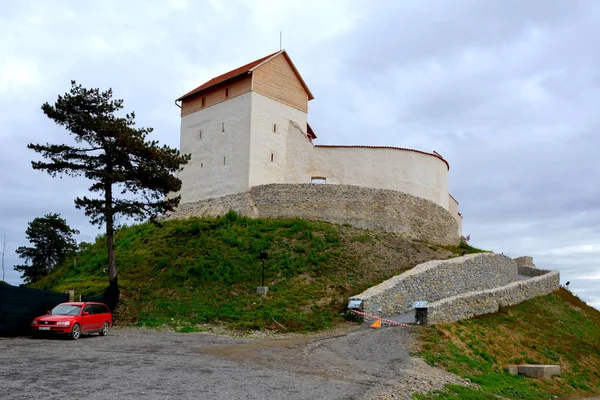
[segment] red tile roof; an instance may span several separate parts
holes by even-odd
[[[196,93],[213,86],[238,76],[248,72],[253,68],[257,66],[271,57],[275,55],[280,52],[276,52],[259,59],[223,74],[216,77],[208,81],[202,85],[180,97],[176,100],[178,101],[182,100]]]
[[[250,73],[264,62],[280,54],[284,54],[289,63],[309,95],[309,100],[313,98],[308,88],[284,49],[280,51],[273,53],[247,64],[211,79],[202,85],[178,98],[176,101],[180,101],[197,93],[204,90],[239,76],[246,73]]]
[[[415,152],[431,156],[438,158],[444,162],[447,166],[448,170],[450,169],[449,164],[444,158],[439,155],[434,153],[430,153],[418,150],[407,148],[403,148],[391,146],[379,146],[357,145],[316,145],[313,147],[337,148],[382,148],[399,150]]]

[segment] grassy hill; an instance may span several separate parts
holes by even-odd
[[[222,323],[233,329],[274,329],[280,331],[311,331],[328,328],[341,321],[348,297],[425,261],[453,257],[465,250],[468,254],[479,250],[469,247],[443,248],[405,239],[401,236],[297,219],[253,220],[230,213],[223,217],[167,221],[157,225],[148,223],[120,229],[115,240],[117,264],[122,297],[115,315],[118,323],[152,327],[168,326],[181,331],[195,331],[202,323]],[[420,333],[421,356],[430,363],[472,380],[479,388],[449,386],[446,392],[417,397],[423,399],[541,399],[589,396],[600,392],[600,313],[564,289],[505,309],[499,312],[456,323],[414,328]],[[107,285],[105,238],[99,237],[96,243],[89,245],[35,286],[60,291],[71,289],[87,295],[100,294]],[[503,369],[505,365],[521,363],[560,364],[563,376],[545,381],[508,375]],[[256,288],[260,283],[261,261],[257,258],[261,250],[268,250],[265,284],[270,288],[267,296],[256,295]]]
[[[279,329],[283,326],[290,331],[310,331],[327,328],[341,320],[348,297],[425,261],[451,257],[464,249],[446,249],[412,241],[393,234],[377,233],[340,226],[297,219],[268,220],[243,218],[232,212],[223,217],[165,221],[159,226],[149,223],[119,229],[115,241],[117,268],[122,295],[121,302],[116,311],[116,321],[153,327],[168,324],[179,330],[194,330],[197,324],[223,322],[235,329]],[[107,285],[106,263],[107,259],[104,241],[102,237],[34,286],[63,292],[70,289],[88,295],[100,294]],[[257,258],[261,250],[268,250],[265,284],[270,287],[268,296],[256,296],[256,288],[261,282],[261,261]]]
[[[448,392],[417,397],[421,399],[497,399],[501,398],[524,399],[579,398],[600,394],[600,312],[589,306],[565,289],[560,289],[552,294],[527,301],[518,305],[501,309],[499,313],[485,315],[456,323],[424,327],[422,331],[422,347],[420,355],[432,365],[439,366],[465,377],[482,387],[478,389],[450,386]],[[503,371],[504,365],[525,363],[536,364],[556,364],[561,366],[562,376],[547,380],[539,380],[510,375]]]

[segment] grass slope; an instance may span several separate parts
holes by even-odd
[[[566,289],[559,289],[554,293],[503,309],[499,312],[455,323],[425,327],[422,332],[422,350],[420,354],[429,363],[470,379],[482,388],[478,389],[450,386],[448,392],[416,397],[420,399],[496,399],[501,398],[522,399],[576,398],[600,393],[600,312],[589,306]],[[502,370],[505,365],[522,363],[541,364],[557,364],[561,366],[562,376],[547,380],[538,380],[509,375]]]
[[[153,327],[168,324],[180,330],[194,330],[197,324],[223,322],[235,329],[280,329],[280,324],[290,331],[312,331],[326,328],[341,320],[348,297],[425,261],[450,257],[465,250],[461,248],[440,248],[408,240],[396,235],[372,232],[328,224],[297,219],[247,219],[232,212],[223,217],[166,221],[159,226],[148,223],[120,229],[115,238],[117,268],[122,296],[116,315],[119,322]],[[73,290],[88,295],[100,293],[107,285],[105,268],[107,259],[103,237],[34,286],[59,291]],[[266,268],[266,285],[270,287],[268,296],[256,296],[256,288],[260,283],[261,264],[257,255],[263,249],[269,252]]]

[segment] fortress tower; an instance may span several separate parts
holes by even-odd
[[[307,131],[307,120],[308,102],[313,96],[286,52],[282,50],[212,79],[178,99],[181,103],[181,134],[180,151],[185,154],[192,154],[192,159],[179,176],[183,183],[181,203],[185,203],[248,191],[251,187],[264,184],[285,182],[287,143],[291,120],[295,122],[303,131]]]
[[[335,190],[329,184],[350,190],[369,189],[368,198],[359,204],[348,203],[347,207],[363,207],[377,213],[384,209],[388,210],[379,215],[386,226],[381,229],[395,230],[393,218],[406,219],[399,231],[411,231],[419,219],[428,220],[428,215],[412,216],[405,206],[414,200],[399,200],[404,206],[390,205],[397,203],[386,198],[408,194],[434,203],[457,222],[458,234],[461,230],[462,217],[458,211],[458,203],[448,192],[449,163],[438,154],[388,146],[314,145],[316,136],[307,122],[308,103],[313,96],[285,49],[257,60],[212,79],[176,100],[181,109],[181,127],[180,152],[193,155],[191,160],[178,175],[182,182],[180,208],[192,209],[196,203],[204,215],[219,215],[232,204],[222,199],[219,207],[214,206],[214,200],[252,192],[267,185],[278,184],[297,185],[293,192],[294,199],[287,197],[292,192],[267,194],[270,203],[274,197],[288,208],[281,212],[270,206],[270,215],[296,215],[288,207],[303,207],[315,197],[299,187],[303,184],[326,183],[329,188],[321,190],[332,194],[329,205],[314,205],[317,210],[336,205]],[[247,207],[256,215],[267,215],[254,204]],[[364,222],[374,217],[365,213],[364,221],[355,225],[368,226]],[[391,220],[383,215],[390,212],[395,213]],[[246,203],[256,203],[257,199],[251,196]],[[340,220],[324,214],[324,220]],[[354,195],[344,193],[346,201]],[[298,209],[298,216],[307,216]],[[415,209],[414,204],[407,208]]]

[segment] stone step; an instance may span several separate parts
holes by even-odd
[[[561,371],[560,366],[556,365],[540,365],[526,364],[524,365],[510,365],[505,368],[510,374],[516,375],[520,375],[533,378],[538,378],[549,379],[554,376],[561,376]]]

